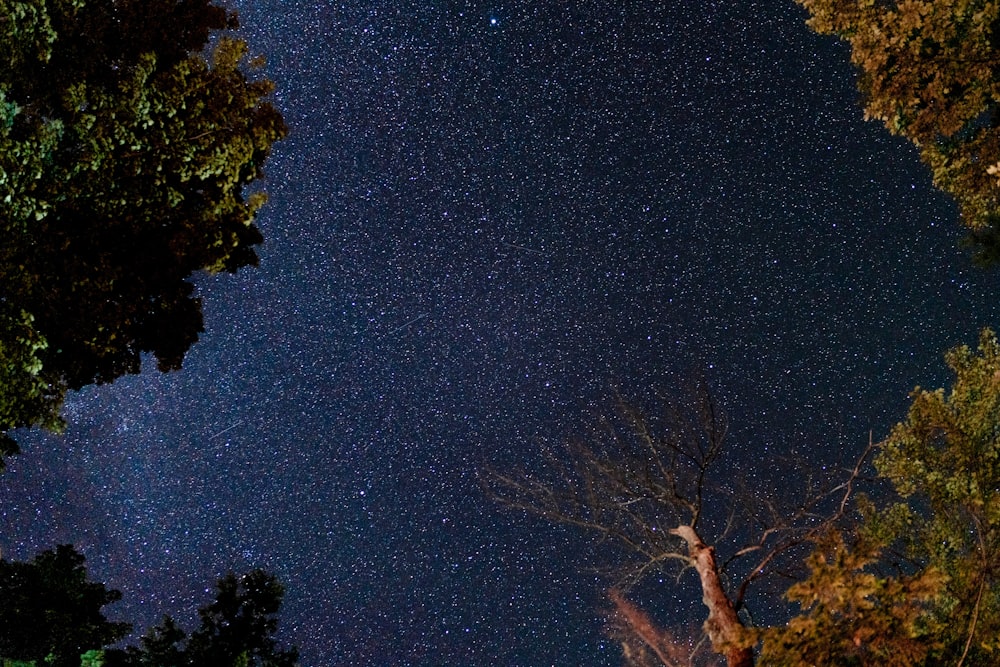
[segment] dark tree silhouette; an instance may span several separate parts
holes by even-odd
[[[131,631],[131,624],[107,621],[102,610],[104,606],[122,598],[120,593],[88,580],[83,556],[66,544],[42,553],[30,562],[11,562],[0,559],[0,657],[53,665],[57,667],[80,667],[80,655],[87,651],[111,644],[121,639]]]
[[[189,636],[168,616],[161,625],[150,630],[143,639],[141,648],[130,648],[127,652],[109,655],[108,666],[120,665],[124,667],[218,667],[224,665],[247,667],[295,667],[298,655],[296,649],[281,649],[275,637],[278,627],[278,616],[284,591],[276,577],[260,569],[239,577],[229,574],[218,581],[215,601],[198,610],[202,625]]]

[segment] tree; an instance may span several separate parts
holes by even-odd
[[[3,658],[62,667],[80,667],[80,656],[86,651],[111,644],[125,637],[131,630],[131,624],[107,621],[102,611],[104,606],[122,598],[120,593],[88,580],[84,557],[67,544],[42,553],[30,562],[0,561],[0,653]]]
[[[705,383],[699,383],[683,398],[660,398],[658,413],[651,412],[619,398],[612,416],[602,418],[586,438],[569,444],[565,451],[549,452],[547,475],[489,473],[483,477],[490,493],[503,502],[555,521],[586,529],[623,546],[633,559],[619,570],[619,583],[608,593],[615,609],[616,635],[623,635],[627,653],[644,658],[632,660],[635,665],[656,664],[648,654],[654,655],[660,664],[672,665],[680,647],[623,593],[651,574],[672,566],[696,571],[707,615],[703,628],[713,652],[724,656],[729,667],[753,665],[755,639],[747,630],[740,615],[749,586],[780,563],[791,563],[810,539],[841,518],[861,464],[852,471],[847,481],[828,490],[806,488],[803,498],[784,504],[780,499],[736,494],[710,481],[725,450],[727,423]],[[703,525],[706,515],[715,515],[707,531]],[[826,502],[833,506],[825,515],[820,511]],[[726,548],[725,558],[716,550]]]
[[[945,584],[928,621],[942,647],[932,654],[942,660],[958,660],[967,664],[995,664],[1000,657],[1000,527],[1000,346],[993,331],[982,331],[977,352],[964,345],[947,352],[946,361],[955,376],[950,392],[915,389],[907,420],[895,427],[884,443],[875,462],[880,474],[891,482],[900,499],[880,513],[870,513],[868,531],[887,542],[891,539],[904,559],[919,571],[933,568],[945,574]]]
[[[806,579],[791,585],[786,594],[787,599],[798,604],[804,612],[792,618],[786,625],[766,628],[755,633],[756,638],[762,640],[761,663],[775,667],[801,667],[805,665],[849,665],[859,667],[909,667],[926,664],[930,655],[939,645],[939,640],[928,626],[929,612],[941,594],[944,578],[936,568],[927,568],[910,575],[879,574],[879,560],[884,554],[880,547],[864,538],[849,547],[839,532],[832,532],[816,537],[816,549],[808,558],[810,573]]]
[[[83,557],[67,544],[41,553],[32,562],[0,562],[0,661],[28,665],[132,667],[296,667],[297,650],[280,648],[275,637],[284,589],[274,576],[258,569],[239,577],[229,574],[218,581],[215,601],[198,610],[202,625],[189,636],[169,617],[144,635],[141,648],[101,650],[121,640],[133,630],[131,624],[106,621],[101,608],[122,598],[120,592],[88,580]]]
[[[280,114],[266,99],[274,87],[267,79],[248,79],[247,44],[221,36],[208,59],[200,54],[213,30],[236,27],[235,17],[205,0],[0,0],[0,223],[5,241],[0,247],[0,380],[6,380],[0,393],[0,455],[16,452],[16,444],[5,432],[20,426],[58,427],[58,409],[66,391],[139,371],[141,353],[152,352],[161,370],[176,369],[202,329],[200,303],[188,278],[199,270],[232,272],[257,262],[253,246],[262,241],[253,219],[266,197],[257,191],[245,196],[245,189],[260,177],[272,144],[287,132]]]
[[[742,516],[728,499],[729,523],[762,537],[740,549],[724,530],[715,545],[728,547],[733,556],[722,562],[704,540],[699,519],[716,504],[728,502],[706,480],[722,449],[722,429],[713,402],[703,393],[694,422],[668,404],[665,419],[657,421],[632,408],[624,408],[625,421],[602,420],[602,429],[551,462],[549,477],[493,474],[488,480],[494,493],[509,503],[555,520],[596,531],[642,556],[624,570],[632,580],[671,560],[696,569],[709,613],[704,632],[715,651],[726,656],[727,664],[751,664],[754,652],[766,666],[914,667],[946,664],[961,666],[996,665],[1000,656],[1000,430],[1000,343],[992,331],[984,330],[976,351],[962,345],[944,355],[954,377],[949,391],[914,389],[906,421],[896,425],[884,441],[871,443],[845,481],[825,493],[807,492],[814,501],[780,508],[766,497],[747,498],[741,505],[754,508]],[[685,646],[615,588],[608,595],[614,605],[614,635],[622,639],[628,664],[643,667],[691,662],[677,657]],[[748,584],[782,560],[800,555],[802,545],[812,545],[805,572],[795,575],[784,596],[799,608],[786,623],[764,628],[747,627],[731,610],[740,611]],[[723,575],[738,557],[755,556],[740,582],[726,587]],[[871,481],[872,497],[854,492],[871,451],[877,477]],[[769,508],[759,525],[750,523],[762,507]]]
[[[280,649],[274,636],[278,627],[278,615],[284,590],[275,577],[260,569],[238,578],[231,573],[218,581],[215,601],[199,610],[202,626],[189,636],[168,616],[161,625],[150,630],[143,639],[141,648],[131,648],[124,654],[118,654],[107,664],[134,667],[295,667],[298,655],[296,649]]]
[[[809,26],[818,33],[836,35],[851,44],[851,60],[860,70],[858,85],[864,100],[866,118],[881,120],[892,133],[906,137],[919,147],[923,161],[931,168],[935,184],[958,201],[963,223],[971,232],[971,241],[978,246],[977,259],[986,264],[1000,262],[1000,113],[1000,50],[996,49],[1000,38],[1000,2],[993,0],[796,0],[810,12]]]
[[[850,547],[839,538],[827,540],[810,558],[811,576],[788,589],[789,598],[800,603],[804,611],[785,626],[764,631],[762,656],[776,666],[809,664],[914,666],[921,665],[996,665],[1000,649],[1000,474],[1000,345],[992,331],[984,330],[976,352],[964,345],[946,353],[946,362],[955,375],[950,392],[914,389],[907,420],[897,425],[879,447],[875,462],[879,475],[891,484],[895,496],[877,509],[872,500],[860,499],[861,520]]]

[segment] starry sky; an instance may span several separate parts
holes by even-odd
[[[65,436],[27,435],[0,483],[0,546],[5,557],[24,558],[59,543],[75,543],[86,556],[93,576],[124,593],[109,615],[147,627],[168,613],[189,624],[219,575],[260,566],[277,574],[287,586],[282,636],[300,647],[303,665],[617,665],[619,649],[601,635],[604,579],[593,573],[609,552],[578,533],[497,506],[481,492],[476,474],[484,465],[538,467],[538,446],[582,432],[615,386],[637,397],[695,371],[706,374],[730,417],[731,470],[767,490],[785,473],[767,461],[790,454],[833,467],[851,460],[903,416],[909,389],[946,383],[942,351],[1000,323],[995,298],[999,275],[974,269],[960,247],[955,206],[933,188],[911,145],[863,119],[845,46],[809,33],[793,0],[702,1],[574,0],[435,1],[379,0],[232,0],[252,50],[265,55],[291,133],[268,161],[260,267],[232,275],[197,277],[207,328],[178,373],[146,372],[69,396]],[[669,578],[659,590],[663,600],[680,599]]]

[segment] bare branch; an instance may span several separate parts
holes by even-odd
[[[683,544],[669,531],[680,525],[696,526],[703,510],[707,473],[723,452],[726,424],[706,386],[700,384],[687,401],[660,399],[657,412],[652,414],[617,395],[612,413],[600,418],[585,438],[568,443],[557,450],[545,450],[545,468],[537,473],[489,471],[481,478],[490,495],[504,503],[560,523],[577,526],[618,542],[639,557],[632,567],[631,580],[673,561],[685,565],[690,561]]]
[[[727,561],[723,568],[736,559],[754,552],[762,552],[757,562],[745,576],[733,601],[737,609],[741,609],[749,586],[760,577],[777,558],[792,549],[810,543],[818,536],[843,519],[847,511],[849,501],[853,497],[854,487],[861,474],[865,464],[876,447],[870,431],[868,445],[849,472],[846,480],[824,493],[815,492],[805,499],[797,511],[780,513],[772,509],[771,516],[772,525],[762,530],[756,542],[737,550]],[[835,498],[840,491],[839,501],[834,512],[825,516],[815,510],[828,498]]]
[[[832,486],[804,469],[805,495],[789,507],[780,496],[763,493],[757,488],[746,491],[744,502],[730,489],[740,481],[731,478],[726,488],[713,488],[708,483],[725,451],[728,425],[705,383],[698,383],[684,401],[661,397],[654,413],[617,395],[613,412],[599,419],[586,437],[545,453],[545,466],[536,473],[489,473],[482,479],[490,494],[508,505],[540,515],[549,520],[583,528],[623,546],[636,557],[622,568],[617,587],[630,588],[654,571],[661,571],[671,564],[698,571],[703,601],[709,612],[704,629],[714,652],[725,655],[730,667],[752,665],[752,648],[746,645],[748,636],[738,615],[750,585],[767,574],[779,574],[801,547],[845,516],[857,481],[874,447],[872,440],[845,480]],[[668,666],[674,660],[647,630],[654,627],[648,617],[631,614],[632,632],[642,639],[642,647],[632,644],[636,666],[656,660]],[[699,524],[709,507],[712,520],[726,519],[722,535],[735,534],[746,540],[721,564],[716,558],[716,549],[701,538]],[[753,558],[735,585],[735,596],[724,586],[722,574],[734,561]],[[629,610],[623,598],[613,599],[622,614]]]
[[[701,667],[717,667],[721,663],[713,656],[707,655],[697,659],[703,644],[704,638],[701,632],[684,633],[678,634],[659,627],[647,613],[630,601],[618,589],[610,589],[607,594],[614,606],[609,615],[610,622],[609,635],[622,642],[627,663],[636,667],[653,667],[656,663],[668,667],[693,667],[696,663]],[[657,662],[651,659],[643,649],[648,649],[655,657]]]

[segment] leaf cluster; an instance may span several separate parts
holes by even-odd
[[[929,609],[936,600],[946,579],[940,571],[930,568],[911,576],[882,576],[872,570],[881,555],[880,550],[864,544],[846,545],[841,533],[833,531],[817,540],[817,547],[807,560],[810,576],[787,589],[786,597],[800,606],[802,612],[785,625],[756,632],[761,642],[760,663],[780,667],[798,667],[808,665],[843,665],[899,667],[922,664],[938,643],[929,624]]]
[[[984,0],[798,0],[810,12],[809,26],[818,33],[837,35],[851,45],[851,60],[859,69],[858,86],[863,95],[866,117],[882,121],[890,132],[906,137],[919,147],[922,160],[930,167],[936,186],[955,197],[981,263],[997,262],[996,241],[1000,196],[1000,117],[997,112],[1000,99],[1000,1]]]
[[[945,354],[954,378],[950,391],[915,389],[906,421],[896,425],[880,447],[874,463],[880,475],[890,483],[898,499],[881,508],[862,496],[857,504],[862,519],[849,546],[838,532],[821,538],[808,561],[810,576],[789,588],[786,596],[803,610],[785,626],[760,631],[762,661],[770,665],[996,665],[1000,627],[1000,346],[994,333],[984,329],[976,351],[962,345]]]
[[[285,591],[275,576],[258,569],[240,577],[230,573],[217,582],[215,600],[199,609],[200,627],[189,635],[169,617],[147,632],[138,648],[100,650],[123,639],[133,628],[127,623],[107,621],[101,608],[122,598],[120,593],[88,579],[84,557],[68,544],[41,553],[29,562],[0,561],[0,661],[28,666],[83,667],[216,667],[223,665],[246,667],[296,667],[298,651],[280,647],[276,638],[279,612]]]
[[[997,658],[996,638],[1000,633],[1000,345],[990,329],[982,331],[977,351],[963,345],[948,352],[946,360],[955,377],[950,391],[914,389],[908,419],[893,429],[875,462],[879,472],[891,482],[902,499],[887,512],[870,520],[871,529],[883,537],[894,536],[900,555],[917,568],[935,567],[949,577],[938,610],[942,631],[951,630],[950,652],[972,651]]]
[[[143,352],[153,353],[161,370],[176,369],[202,329],[201,308],[189,278],[196,271],[234,271],[257,262],[253,247],[263,239],[253,222],[265,196],[244,190],[263,175],[262,166],[273,144],[287,132],[281,116],[268,100],[274,84],[252,75],[245,42],[222,36],[208,57],[201,54],[212,31],[235,26],[235,18],[206,0],[113,1],[109,0],[0,1],[0,229],[6,242],[0,247],[1,333],[11,335],[0,342],[0,368],[7,367],[20,385],[44,385],[24,407],[11,400],[0,406],[0,430],[56,423],[63,392],[138,371]]]

